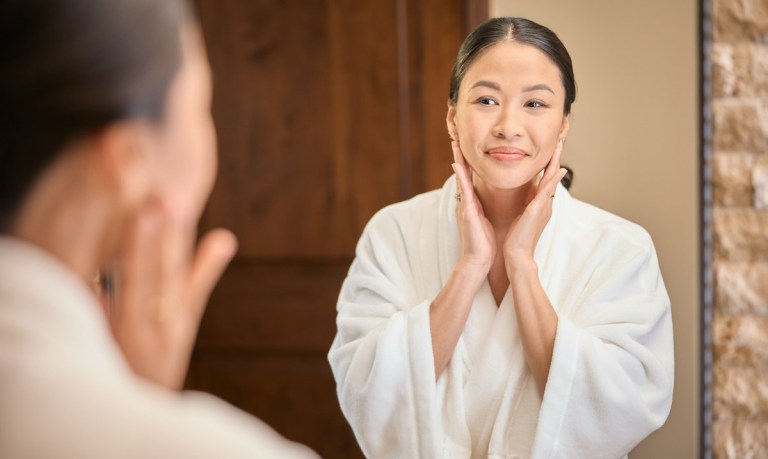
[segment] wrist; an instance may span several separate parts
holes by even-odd
[[[484,281],[488,274],[490,267],[487,263],[481,263],[470,260],[462,259],[453,268],[452,276],[479,288],[479,286]]]
[[[532,277],[538,277],[538,267],[533,257],[529,255],[518,255],[516,256],[509,256],[505,257],[505,268],[511,283],[517,279]]]

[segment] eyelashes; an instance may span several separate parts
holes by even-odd
[[[478,98],[475,102],[476,104],[490,106],[495,105],[499,105],[499,103],[493,99],[488,97],[480,97],[482,98]]]
[[[549,106],[545,103],[541,101],[535,100],[533,100],[526,103],[525,106],[529,108],[548,108]]]
[[[524,107],[532,109],[539,109],[550,108],[549,104],[546,103],[540,100],[530,100],[525,102]],[[500,106],[499,102],[492,98],[488,97],[480,97],[472,103],[483,106]]]

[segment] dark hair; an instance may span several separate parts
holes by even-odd
[[[180,0],[3,0],[0,4],[0,233],[8,231],[13,217],[33,183],[71,141],[99,130],[116,121],[136,117],[161,120],[169,85],[181,65],[181,28],[188,16],[187,6]]]
[[[569,53],[556,34],[546,27],[524,18],[508,17],[492,18],[480,25],[466,37],[460,48],[451,73],[449,99],[452,104],[456,104],[460,84],[463,79],[468,68],[479,55],[494,44],[505,41],[512,41],[532,46],[538,49],[548,56],[559,68],[565,92],[564,114],[568,115],[576,96],[576,87],[572,63]]]

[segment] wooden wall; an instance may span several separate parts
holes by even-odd
[[[219,136],[220,163],[218,180],[201,227],[225,226],[237,233],[240,251],[214,293],[202,326],[186,386],[209,391],[260,417],[286,437],[308,444],[326,458],[362,458],[353,436],[340,411],[326,355],[335,333],[335,305],[338,291],[354,254],[354,246],[366,222],[379,208],[441,185],[450,174],[451,152],[444,122],[450,69],[463,36],[487,15],[487,3],[474,0],[197,0],[197,6],[213,70],[215,89],[213,110]]]

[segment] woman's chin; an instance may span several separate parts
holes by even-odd
[[[514,190],[528,185],[533,182],[536,174],[529,174],[521,173],[524,171],[490,171],[484,174],[476,173],[476,186],[479,179],[486,187],[500,190]]]

